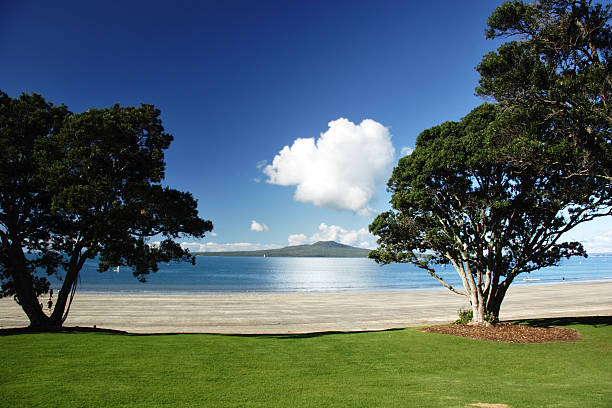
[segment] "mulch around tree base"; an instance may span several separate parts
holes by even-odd
[[[576,341],[581,340],[580,334],[574,329],[554,327],[537,327],[521,324],[500,324],[485,327],[460,324],[452,324],[450,325],[432,326],[420,329],[418,329],[425,332],[445,334],[475,339],[501,342],[518,343],[537,343],[567,341]]]

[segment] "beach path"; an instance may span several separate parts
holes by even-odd
[[[97,327],[139,333],[205,333],[268,334],[377,330],[447,323],[457,319],[457,309],[468,306],[467,299],[443,289],[437,290],[412,290],[393,292],[290,294],[218,294],[184,295],[128,294],[77,294],[65,326]],[[501,319],[612,315],[612,282],[516,285],[511,288],[502,306]],[[0,299],[0,328],[24,327],[28,322],[21,308],[11,299]]]

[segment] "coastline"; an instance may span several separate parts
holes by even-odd
[[[448,291],[438,283],[432,280],[435,283],[430,286],[400,287],[385,287],[362,289],[322,290],[268,290],[264,289],[258,290],[233,289],[217,290],[203,290],[199,289],[187,290],[160,289],[138,290],[127,289],[123,290],[87,289],[78,289],[77,293],[83,295],[107,295],[128,296],[151,295],[159,296],[178,295],[208,295],[212,296],[225,295],[279,295],[342,294],[394,293],[395,292],[430,291]],[[549,280],[535,279],[520,280],[513,282],[513,286],[559,285],[564,285],[578,283],[612,283],[612,278],[584,280]],[[458,285],[453,287],[461,289]]]
[[[469,306],[466,298],[440,288],[374,292],[261,294],[257,293],[171,294],[95,293],[77,293],[65,326],[93,327],[120,330],[136,333],[215,333],[238,334],[271,334],[378,330],[447,323],[457,319],[457,309]],[[612,281],[523,284],[511,286],[502,306],[501,320],[531,318],[612,315]],[[29,323],[21,308],[10,298],[0,300],[0,328],[24,327]]]

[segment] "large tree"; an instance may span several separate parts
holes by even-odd
[[[519,274],[556,264],[563,257],[586,254],[580,243],[562,243],[562,235],[579,224],[611,213],[612,199],[612,107],[612,31],[609,25],[612,7],[599,5],[587,0],[538,0],[528,4],[517,0],[505,2],[488,19],[487,37],[512,39],[484,57],[477,69],[482,77],[476,93],[497,103],[476,109],[460,122],[450,122],[425,131],[419,136],[414,154],[400,160],[389,182],[393,209],[378,216],[369,229],[379,237],[380,247],[370,255],[380,263],[409,262],[427,271],[449,289],[467,295],[472,305],[475,323],[483,323],[486,313],[496,320],[506,291]],[[464,290],[451,287],[436,274],[435,265],[452,263],[462,279]]]
[[[448,122],[422,132],[418,137],[415,150],[399,161],[388,184],[393,209],[379,215],[370,226],[370,232],[379,236],[379,248],[370,253],[370,257],[383,264],[394,262],[410,263],[426,271],[451,291],[466,296],[471,303],[475,324],[484,324],[487,316],[494,321],[498,320],[502,302],[509,287],[518,275],[556,264],[562,258],[586,254],[579,242],[562,242],[561,235],[577,225],[611,213],[604,200],[591,194],[598,188],[598,179],[575,179],[561,166],[544,171],[539,167],[530,167],[499,159],[519,151],[528,153],[533,150],[548,158],[559,155],[580,157],[581,152],[566,144],[542,151],[540,144],[525,145],[525,139],[507,140],[500,136],[500,131],[510,124],[498,105],[484,104],[473,111],[459,122]],[[436,265],[452,264],[461,279],[464,289],[452,287],[436,272]],[[528,131],[535,137],[540,134],[546,126],[535,123]]]
[[[41,324],[45,317],[39,304],[38,296],[49,291],[49,281],[34,270],[49,265],[45,272],[54,273],[58,260],[55,254],[47,251],[50,234],[51,215],[50,210],[51,197],[38,176],[38,172],[34,162],[34,152],[37,141],[48,136],[59,128],[64,119],[69,113],[64,106],[53,106],[38,95],[22,95],[19,99],[14,99],[0,91],[0,275],[2,279],[1,296],[15,295],[15,298],[21,305],[33,324]],[[37,252],[35,256],[25,256],[33,252]]]
[[[79,273],[86,260],[99,257],[99,270],[104,271],[119,265],[131,268],[136,277],[144,281],[147,274],[158,269],[158,262],[195,260],[173,240],[183,235],[201,237],[212,228],[212,223],[198,217],[197,203],[190,193],[178,191],[162,185],[165,170],[164,153],[173,139],[162,127],[159,110],[150,105],[89,110],[80,114],[72,114],[64,107],[53,106],[38,95],[24,95],[14,99],[2,92],[0,96],[0,148],[2,152],[0,167],[0,276],[2,280],[2,296],[14,296],[27,315],[33,327],[59,327],[65,321],[77,286]],[[62,285],[48,315],[38,297],[48,292],[50,287],[46,276],[56,274],[62,279]]]

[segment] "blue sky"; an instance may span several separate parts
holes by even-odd
[[[23,1],[0,2],[0,88],[15,98],[21,93],[37,92],[56,104],[64,103],[74,112],[110,106],[149,103],[161,109],[164,126],[176,139],[167,153],[167,185],[194,193],[202,216],[214,222],[214,233],[203,240],[184,239],[195,250],[257,249],[332,239],[353,245],[373,247],[375,240],[366,230],[374,215],[389,207],[385,184],[402,151],[414,146],[417,135],[423,130],[449,120],[458,120],[483,101],[473,94],[479,77],[474,69],[484,54],[499,44],[483,37],[487,18],[500,1],[441,1],[419,2],[397,1],[107,1]],[[612,223],[608,216],[571,233],[571,238],[582,239],[590,251],[612,251]]]

